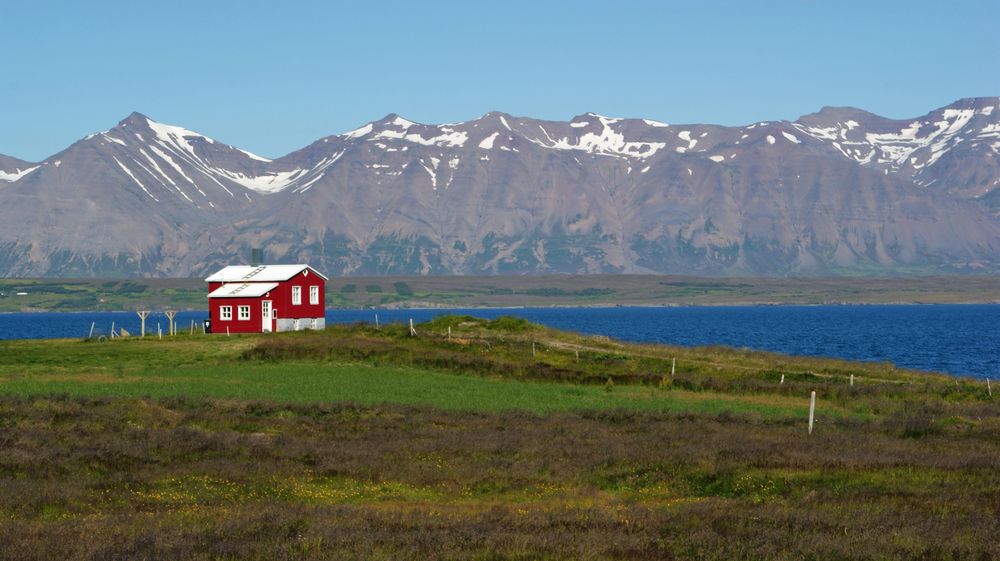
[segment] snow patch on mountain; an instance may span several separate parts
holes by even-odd
[[[252,159],[263,162],[268,163],[272,162],[273,160],[262,157],[248,151],[233,147],[236,148],[235,149],[244,154]]]
[[[698,143],[698,139],[692,139],[690,136],[692,131],[686,130],[679,132],[677,136],[682,140],[688,142],[687,147],[684,147],[684,150],[677,150],[680,152],[693,149]]]
[[[499,134],[498,132],[494,132],[479,143],[478,147],[482,149],[488,149],[486,150],[492,149],[494,144],[495,140]]]
[[[881,151],[880,157],[876,161],[897,168],[905,164],[915,152],[923,148],[930,148],[931,154],[924,166],[931,165],[940,158],[952,142],[961,142],[960,138],[956,139],[957,133],[962,130],[974,115],[974,110],[957,110],[950,109],[942,111],[942,120],[931,123],[914,121],[897,133],[867,133],[864,141]],[[920,132],[929,124],[936,128],[925,135],[920,137]]]
[[[237,183],[249,189],[262,193],[273,193],[282,191],[303,175],[306,170],[298,169],[282,172],[268,173],[258,176],[249,176],[239,173],[235,173],[217,167],[217,171],[223,175],[228,179]]]
[[[366,135],[371,133],[373,130],[373,126],[370,122],[369,124],[363,126],[348,132],[343,135],[348,138],[360,138]]]
[[[15,182],[31,173],[41,166],[34,166],[26,169],[16,169],[12,172],[0,170],[0,181],[9,182]]]
[[[425,139],[420,133],[406,133],[406,128],[402,131],[388,130],[384,130],[377,133],[372,138],[377,139],[402,140],[413,143],[429,146],[456,147],[461,147],[468,139],[467,133],[463,131],[457,131],[449,127],[437,127],[437,130],[442,133]]]
[[[151,198],[156,202],[160,202],[136,177],[133,172],[118,160],[117,157],[113,157],[114,160],[118,165],[139,187]]]
[[[123,140],[113,137],[106,133],[100,133],[100,135],[104,140],[123,146],[128,146]]]
[[[433,191],[437,189],[437,175],[435,170],[437,165],[435,164],[433,169],[425,164],[423,160],[420,160],[420,164],[423,169],[428,173],[431,179],[432,187]]]
[[[175,144],[192,153],[194,149],[188,141],[187,138],[196,138],[201,139],[211,144],[216,141],[198,133],[176,126],[168,125],[154,121],[150,119],[146,119],[148,126],[156,135],[160,141]]]
[[[612,125],[619,123],[621,119],[601,116],[589,112],[587,117],[596,118],[602,127],[600,132],[588,132],[575,139],[568,137],[554,139],[543,130],[546,139],[532,138],[527,139],[533,143],[550,149],[580,151],[596,154],[635,157],[644,159],[652,156],[667,145],[663,142],[643,142],[626,140],[623,133],[615,130]],[[573,121],[572,126],[577,123]]]

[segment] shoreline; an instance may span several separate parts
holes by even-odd
[[[397,311],[412,310],[421,311],[444,310],[511,310],[534,309],[565,309],[666,308],[789,307],[807,307],[886,306],[987,306],[1000,305],[999,300],[967,300],[954,302],[948,301],[889,301],[863,302],[841,301],[810,302],[766,301],[744,302],[695,303],[621,303],[549,304],[494,306],[484,305],[438,305],[427,303],[410,306],[395,306],[325,307],[326,311]],[[26,309],[13,311],[0,311],[0,316],[20,314],[69,314],[134,313],[138,310],[65,310]],[[169,308],[165,307],[155,312],[171,309],[181,313],[194,312],[203,312],[207,313],[207,309],[185,308]]]

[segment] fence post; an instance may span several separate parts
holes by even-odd
[[[174,318],[177,312],[172,310],[167,310],[163,312],[167,317],[169,322],[168,333],[169,336],[173,336],[176,335],[174,320]]]
[[[676,365],[676,358],[673,358],[672,361],[671,373],[671,377],[674,377],[675,373]]]
[[[143,337],[145,336],[145,327],[146,319],[150,312],[147,310],[142,310],[136,312],[139,317],[141,321],[141,332],[140,336]]]
[[[986,379],[987,385],[988,393],[991,398],[992,396],[992,392],[991,388],[990,379],[988,378]]]
[[[815,410],[816,392],[812,390],[811,395],[810,402],[809,421],[808,432],[810,436],[813,431],[814,419]]]
[[[412,336],[416,336],[416,331],[414,327],[413,320],[411,317],[409,320],[409,325],[410,335]]]
[[[854,387],[854,375],[853,372],[850,376],[850,386]]]
[[[782,374],[781,377],[780,384],[784,385],[783,384],[785,379],[785,374]]]

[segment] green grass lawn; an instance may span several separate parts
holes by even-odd
[[[59,373],[7,373],[0,375],[0,393],[23,396],[48,395],[142,397],[156,398],[184,396],[315,403],[328,402],[351,402],[363,405],[377,405],[387,403],[426,406],[455,411],[496,411],[517,410],[540,414],[557,411],[623,409],[641,411],[681,411],[697,413],[756,413],[771,416],[806,416],[807,399],[771,398],[766,400],[679,390],[667,391],[655,388],[621,386],[613,388],[534,381],[516,381],[441,373],[416,368],[359,364],[331,364],[312,362],[290,362],[279,364],[261,364],[161,367],[130,374],[100,373],[77,374]]]
[[[836,386],[838,381],[796,373],[805,366],[821,366],[808,361],[799,366],[787,357],[788,383],[779,386],[768,355],[714,349],[692,350],[673,349],[662,358],[654,356],[661,348],[634,345],[621,347],[611,342],[554,332],[514,322],[509,332],[459,326],[463,319],[442,318],[420,327],[429,338],[402,337],[399,325],[376,331],[370,328],[333,327],[321,334],[298,333],[269,336],[181,336],[161,340],[153,337],[120,339],[102,343],[78,340],[38,340],[0,341],[0,394],[24,396],[62,394],[75,396],[170,397],[182,396],[301,402],[350,402],[367,405],[390,403],[433,407],[456,411],[524,411],[540,415],[555,411],[616,409],[705,413],[751,413],[772,417],[804,418],[808,408],[808,384]],[[763,391],[729,391],[716,380],[746,380],[748,367],[771,385]],[[864,416],[869,413],[820,398],[820,416]],[[456,342],[433,337],[435,328],[444,331],[451,321]],[[680,353],[683,360],[677,378],[667,377],[673,360]],[[487,349],[478,342],[480,337],[494,337]],[[881,373],[884,367],[876,365],[861,373]],[[581,355],[579,349],[558,345],[588,344]],[[272,352],[293,354],[279,359],[268,358]],[[536,356],[530,349],[534,343],[540,349]]]

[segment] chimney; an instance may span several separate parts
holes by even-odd
[[[251,266],[260,266],[262,263],[262,250],[259,248],[252,248],[251,253]]]

